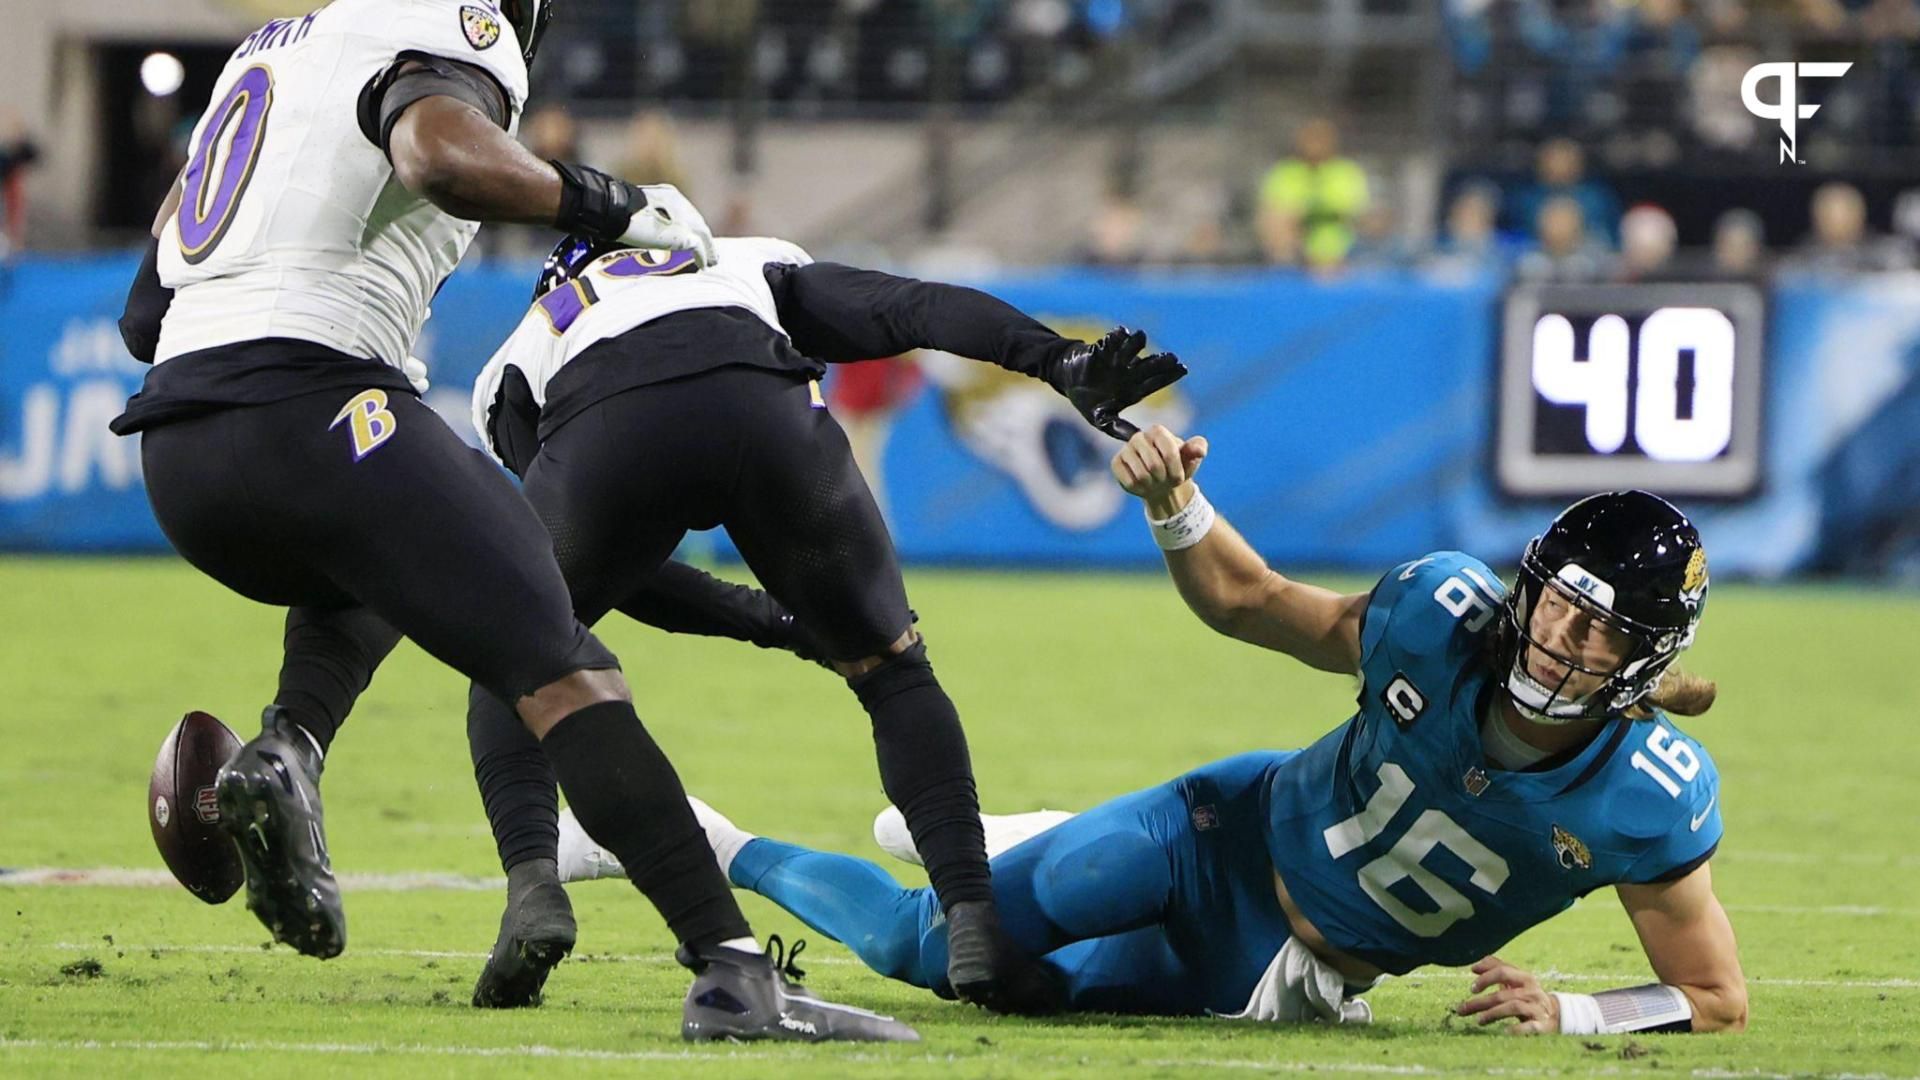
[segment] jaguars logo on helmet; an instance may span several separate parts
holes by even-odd
[[[1540,722],[1563,723],[1614,716],[1626,712],[1651,692],[1675,657],[1692,643],[1705,602],[1708,585],[1705,554],[1697,529],[1676,507],[1649,492],[1633,490],[1593,495],[1567,508],[1525,550],[1515,586],[1509,593],[1506,606],[1507,624],[1495,659],[1506,672],[1506,691],[1523,715]],[[1557,652],[1530,634],[1531,615],[1541,595],[1550,588],[1632,642],[1627,655],[1610,671],[1593,670]],[[1538,649],[1568,669],[1559,686],[1548,686],[1534,679],[1526,667],[1527,649]],[[1564,687],[1576,671],[1599,677],[1602,685],[1577,699],[1564,694]]]

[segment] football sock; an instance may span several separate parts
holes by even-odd
[[[689,797],[689,803],[706,836],[721,872],[727,874],[734,859],[745,844],[754,839],[754,835],[740,828],[706,803],[694,797]]]
[[[528,731],[512,708],[476,684],[469,690],[468,735],[475,776],[503,868],[511,874],[515,867],[531,859],[556,859],[558,850],[558,792],[552,766],[538,739]]]
[[[813,929],[848,946],[875,972],[922,987],[932,986],[929,975],[944,979],[946,961],[944,943],[923,963],[921,955],[922,921],[921,890],[904,888],[875,863],[852,856],[817,851],[764,838],[755,838],[742,848],[729,873],[734,883],[771,900]]]
[[[940,686],[920,642],[869,672],[848,681],[871,719],[882,785],[889,800],[900,810],[944,910],[964,901],[994,899],[966,738],[954,703]]]
[[[580,824],[592,838],[619,860],[636,887],[653,903],[681,943],[699,947],[753,934],[714,858],[705,834],[688,804],[682,783],[665,755],[641,723],[630,703],[612,700],[577,710],[554,725],[540,743]]]
[[[375,669],[399,641],[401,634],[368,608],[328,609],[295,607],[288,610],[284,635],[284,658],[274,703],[286,709],[296,724],[309,734],[323,756],[356,700],[369,684]]]

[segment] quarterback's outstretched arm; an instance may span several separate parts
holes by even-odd
[[[1675,881],[1651,884],[1621,884],[1615,889],[1631,920],[1653,970],[1662,983],[1680,989],[1692,1003],[1694,1031],[1744,1030],[1748,1017],[1748,998],[1733,928],[1711,885],[1710,864],[1704,863]]]
[[[1201,620],[1220,633],[1287,654],[1321,670],[1350,674],[1359,670],[1360,630],[1368,599],[1367,593],[1343,594],[1289,579],[1271,569],[1243,538],[1207,504],[1192,480],[1209,449],[1203,436],[1184,440],[1157,424],[1134,435],[1111,463],[1114,476],[1124,489],[1142,500],[1171,574],[1183,599]]]
[[[1474,964],[1473,996],[1455,1006],[1457,1014],[1475,1017],[1481,1025],[1511,1018],[1511,1034],[1617,1034],[1638,1031],[1743,1031],[1748,1020],[1748,998],[1731,925],[1712,888],[1708,864],[1704,863],[1671,882],[1617,885],[1617,891],[1660,983],[1587,994],[1547,991],[1534,974],[1491,955]]]

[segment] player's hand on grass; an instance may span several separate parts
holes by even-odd
[[[1145,333],[1122,326],[1112,330],[1092,344],[1077,346],[1056,362],[1046,379],[1093,426],[1117,439],[1125,440],[1139,433],[1137,427],[1119,416],[1121,411],[1187,375],[1187,369],[1172,352],[1141,355],[1146,343]]]
[[[713,236],[703,216],[675,186],[667,184],[637,186],[637,191],[645,197],[645,206],[633,213],[626,231],[618,238],[621,242],[647,248],[691,251],[702,269],[714,265],[716,258]]]
[[[1112,473],[1123,489],[1144,501],[1151,516],[1164,519],[1181,509],[1191,497],[1191,483],[1208,451],[1208,442],[1202,435],[1183,439],[1162,425],[1154,425],[1145,431],[1135,432],[1112,461]]]
[[[1495,956],[1487,956],[1471,967],[1476,976],[1470,992],[1476,995],[1460,1002],[1455,1008],[1457,1015],[1477,1017],[1478,1024],[1485,1025],[1510,1017],[1518,1022],[1507,1029],[1510,1034],[1527,1035],[1559,1032],[1560,1025],[1558,999],[1543,989],[1533,974],[1508,963]]]

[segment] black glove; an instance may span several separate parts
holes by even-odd
[[[1147,335],[1123,326],[1117,327],[1092,344],[1077,345],[1050,365],[1046,380],[1094,427],[1123,442],[1139,431],[1136,426],[1120,417],[1119,412],[1189,374],[1187,369],[1174,354],[1165,352],[1141,356]]]

